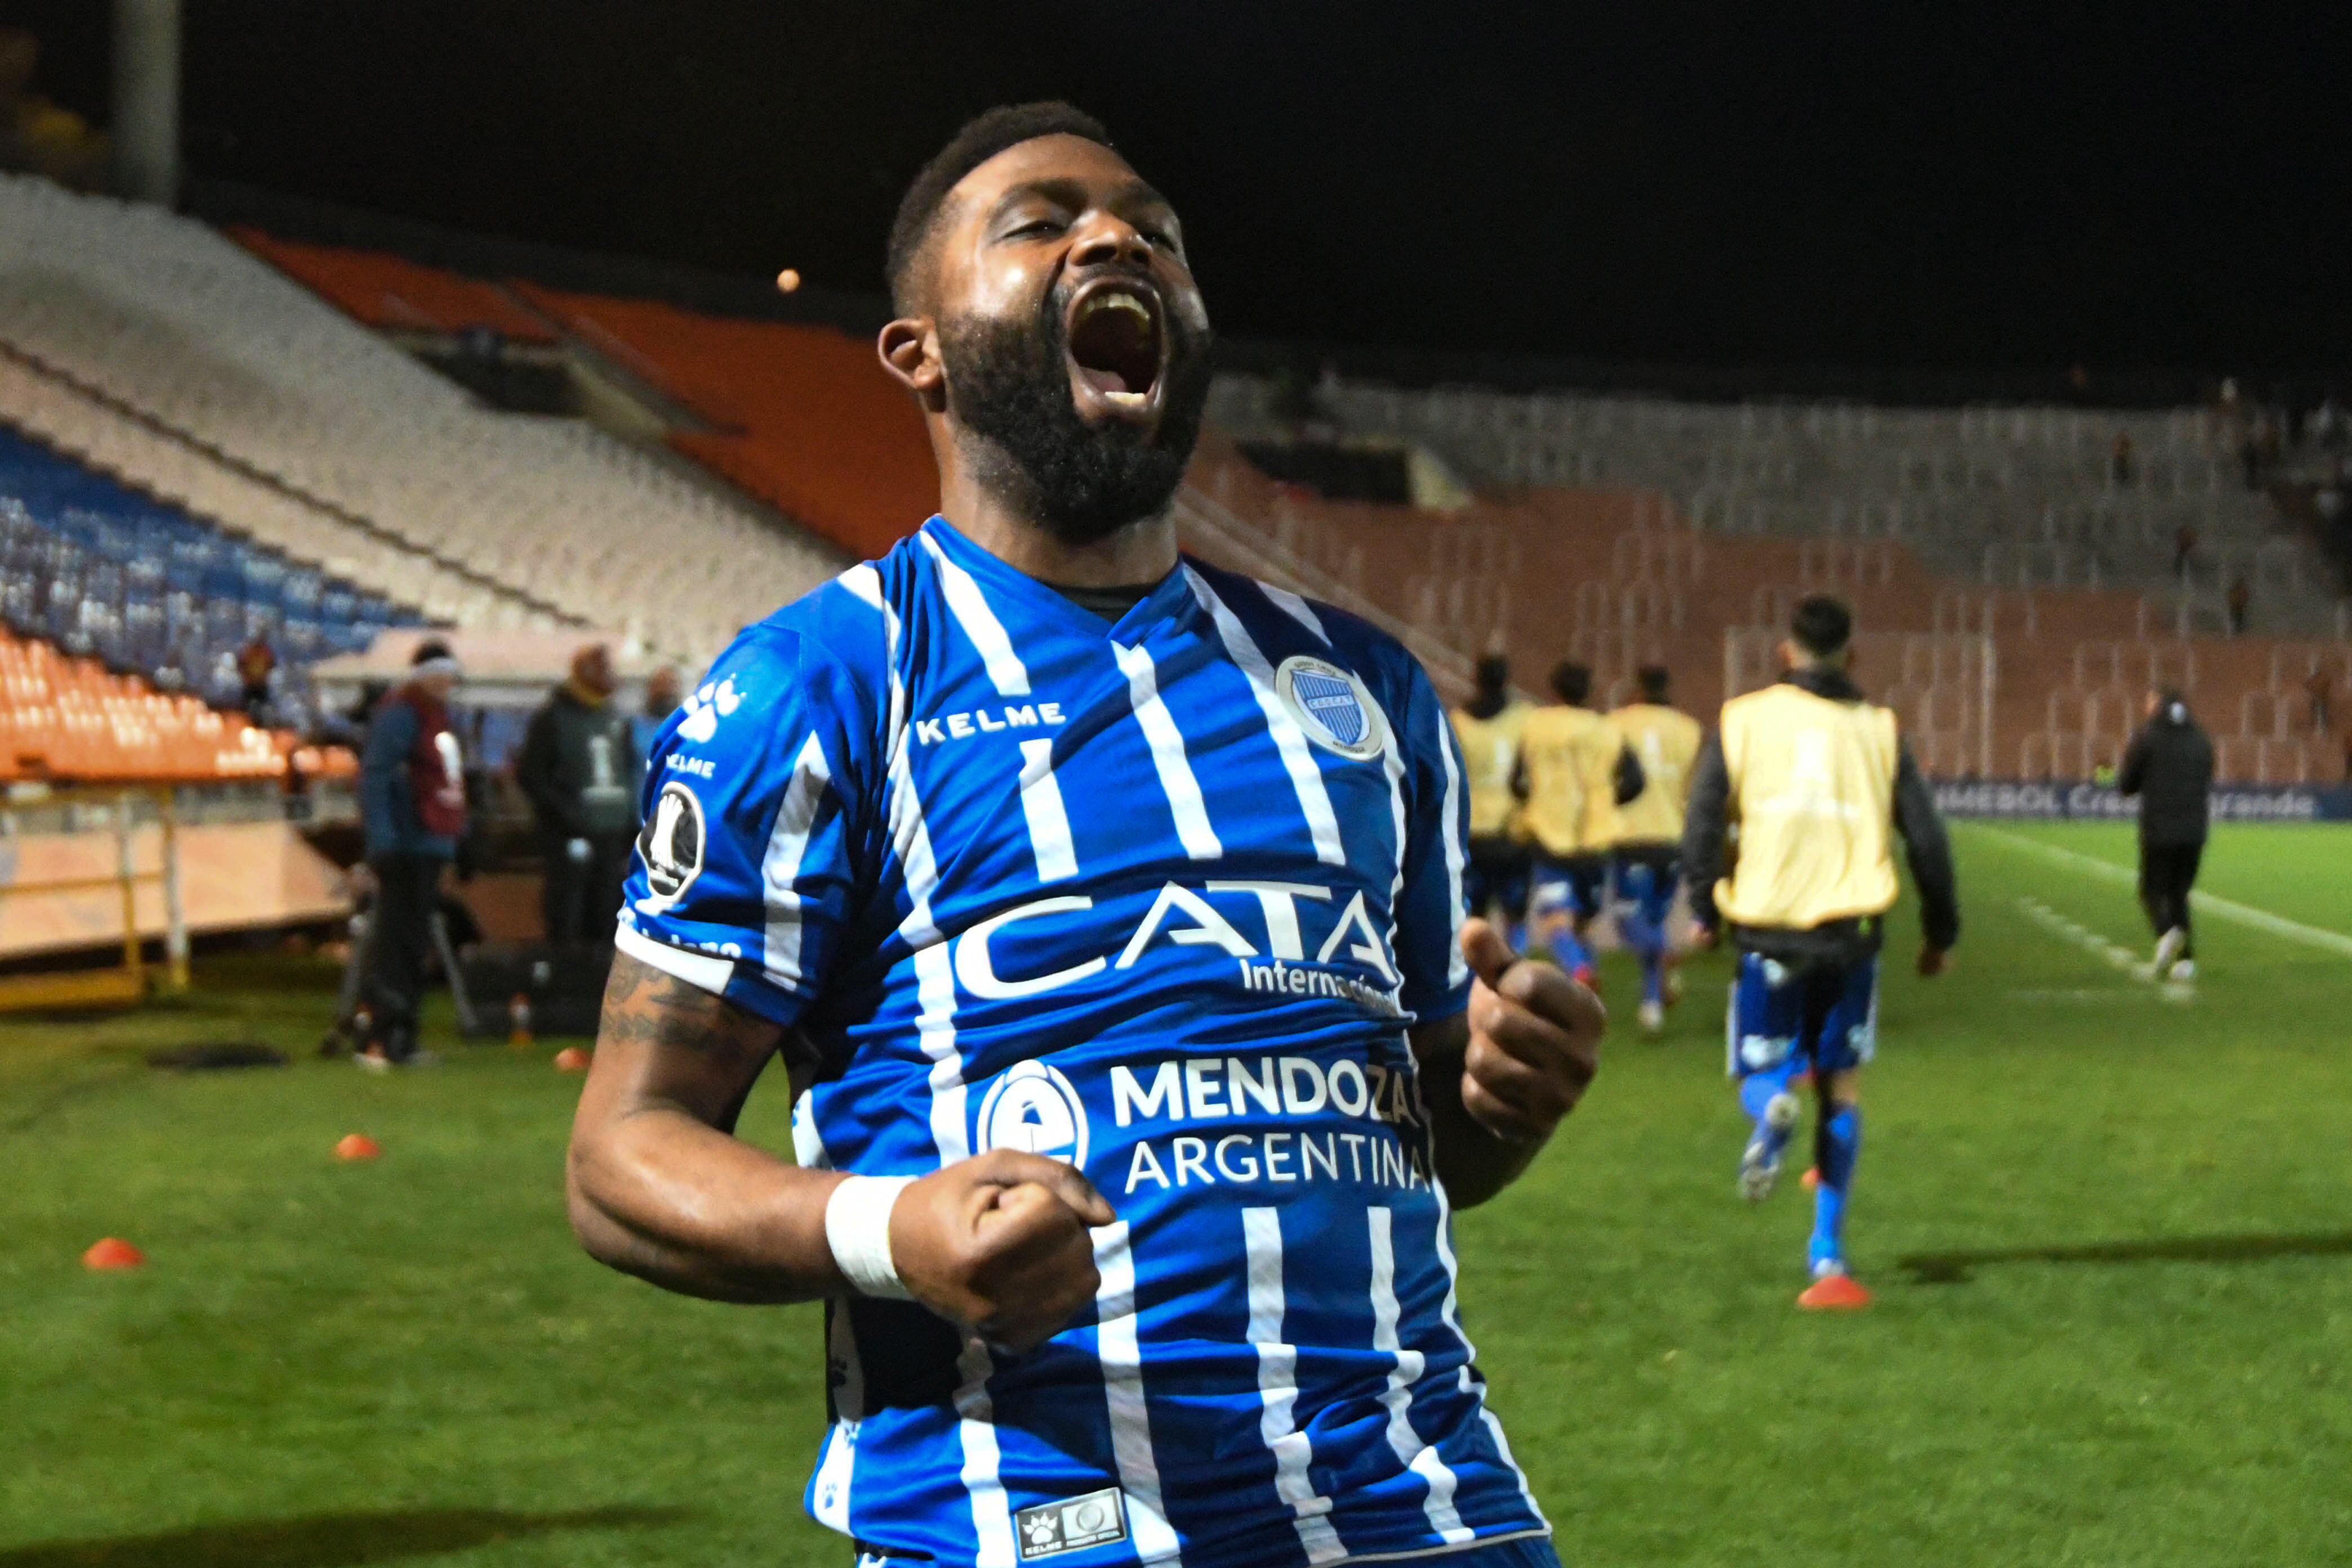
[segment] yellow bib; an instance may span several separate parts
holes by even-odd
[[[1524,725],[1532,705],[1514,700],[1491,718],[1482,720],[1456,708],[1449,714],[1462,752],[1470,816],[1470,833],[1474,836],[1499,836],[1509,830],[1518,803],[1510,786]]]
[[[1900,749],[1893,711],[1863,702],[1837,702],[1780,683],[1729,701],[1723,709],[1721,735],[1729,784],[1729,815],[1738,826],[1738,858],[1732,875],[1717,886],[1717,905],[1729,921],[1749,926],[1805,930],[1842,919],[1877,914],[1892,906],[1899,889],[1891,852],[1893,798]]]
[[[1601,714],[1580,707],[1548,706],[1534,710],[1526,718],[1520,751],[1528,790],[1525,822],[1533,837],[1548,854],[1560,857],[1604,851],[1614,840],[1616,819],[1614,798],[1616,761],[1624,742]]]
[[[1618,808],[1617,843],[1674,843],[1682,837],[1691,771],[1704,733],[1696,721],[1672,708],[1638,702],[1609,713],[1608,721],[1638,760],[1644,775],[1644,789],[1634,800]]]

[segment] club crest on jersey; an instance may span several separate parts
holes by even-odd
[[[1286,659],[1276,670],[1276,693],[1309,738],[1319,745],[1353,760],[1366,761],[1381,755],[1385,739],[1380,720],[1359,678],[1324,660],[1302,655]]]
[[[698,877],[705,859],[705,817],[698,797],[685,784],[673,780],[664,784],[637,841],[637,850],[646,870],[648,896],[637,901],[637,908],[648,913],[658,913],[675,905]]]
[[[1074,1086],[1063,1072],[1033,1059],[1017,1064],[998,1079],[980,1102],[976,1153],[1007,1148],[1058,1159],[1083,1171],[1087,1155],[1088,1124],[1084,1106]]]

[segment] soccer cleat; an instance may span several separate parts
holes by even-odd
[[[1841,1260],[1827,1260],[1816,1266],[1816,1281],[1797,1298],[1797,1304],[1801,1309],[1811,1310],[1852,1310],[1865,1308],[1873,1301],[1870,1293],[1849,1275]]]
[[[1679,1002],[1684,994],[1684,985],[1677,964],[1669,963],[1664,970],[1662,977],[1663,1000],[1665,1005],[1671,1007]]]
[[[1803,1174],[1801,1183],[1802,1189],[1809,1193],[1816,1191],[1820,1184],[1820,1173],[1817,1165],[1807,1169]]]
[[[1642,1029],[1647,1034],[1654,1036],[1662,1031],[1664,1020],[1664,1009],[1662,1004],[1656,1001],[1643,1000],[1637,1008],[1637,1020]]]
[[[2187,933],[2182,928],[2175,927],[2165,931],[2158,940],[2151,966],[2151,973],[2163,975],[2171,969],[2187,944]]]
[[[1598,984],[1597,970],[1590,963],[1582,963],[1576,966],[1571,973],[1571,978],[1579,984],[1597,994]]]
[[[1776,1184],[1786,1140],[1801,1115],[1801,1106],[1796,1096],[1784,1092],[1773,1096],[1768,1102],[1762,1123],[1743,1150],[1737,1184],[1740,1196],[1750,1204],[1761,1203],[1769,1196]]]
[[[2196,967],[2192,960],[2183,959],[2171,965],[2168,978],[2174,982],[2182,983],[2193,982],[2196,977]]]

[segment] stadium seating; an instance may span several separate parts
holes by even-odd
[[[354,540],[389,541],[397,552],[555,624],[611,625],[675,656],[706,658],[740,628],[839,568],[839,556],[689,466],[572,420],[494,410],[212,230],[164,212],[69,195],[33,179],[0,178],[0,350],[20,368],[295,501],[310,519],[332,518]],[[437,607],[375,573],[382,551],[351,550],[349,576],[437,615]],[[332,557],[289,550],[314,565]],[[247,531],[279,544],[257,521]]]
[[[275,719],[289,728],[308,730],[312,719],[300,668],[329,654],[362,648],[386,626],[415,623],[417,615],[261,546],[225,535],[177,509],[133,491],[18,436],[0,431],[0,616],[20,633],[46,637],[118,669],[137,670],[169,689],[185,689],[215,704],[234,704],[240,692],[235,656],[253,637],[267,640],[289,674]]]
[[[1683,701],[1699,712],[1769,668],[1765,654],[1743,671],[1740,647],[1766,650],[1799,595],[1826,589],[1853,599],[1865,626],[1899,641],[1862,647],[1861,678],[1900,711],[1926,765],[1942,775],[2081,777],[2117,759],[2151,685],[2179,686],[2221,740],[2225,773],[2240,783],[2301,783],[2342,778],[2341,740],[2312,731],[2300,685],[2312,666],[2352,652],[2328,635],[2343,618],[2304,542],[2280,530],[2265,499],[2244,490],[2201,410],[2155,414],[2062,409],[1889,410],[1846,405],[1693,405],[1652,398],[1526,397],[1454,388],[1419,392],[1327,382],[1318,391],[1318,418],[1368,441],[1423,440],[1485,490],[1471,509],[1444,515],[1328,502],[1251,479],[1213,452],[1202,484],[1341,583],[1465,655],[1507,648],[1530,688],[1555,658],[1592,663],[1603,694],[1621,692],[1636,663],[1668,662]],[[1235,437],[1279,440],[1287,426],[1268,384],[1221,378],[1212,409]],[[2255,628],[2286,635],[2224,637],[2219,584],[2242,573],[2255,594]],[[2184,522],[2199,533],[2189,590],[2172,574],[2172,542]],[[2129,485],[2114,483],[2108,446],[2118,429],[2132,434],[2137,458]]]
[[[159,693],[142,679],[111,674],[95,660],[73,658],[45,642],[0,634],[0,782],[149,783],[212,783],[282,777],[291,769],[348,777],[356,768],[347,750],[297,748],[290,737],[275,737],[237,716],[217,712],[190,695]]]

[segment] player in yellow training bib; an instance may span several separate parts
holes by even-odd
[[[1850,1277],[1842,1228],[1860,1143],[1859,1068],[1874,1056],[1879,950],[1884,915],[1898,895],[1891,840],[1900,833],[1923,908],[1919,973],[1938,974],[1958,933],[1958,910],[1948,839],[1927,784],[1887,709],[1868,703],[1849,675],[1852,613],[1837,599],[1814,595],[1799,605],[1781,654],[1789,668],[1779,682],[1726,703],[1719,731],[1701,748],[1690,795],[1683,858],[1696,920],[1709,940],[1722,928],[1740,955],[1726,1024],[1730,1070],[1755,1129],[1739,1162],[1738,1190],[1752,1203],[1769,1196],[1801,1107],[1791,1087],[1801,1072],[1811,1071],[1818,1096],[1816,1217],[1808,1255],[1814,1283],[1799,1300],[1803,1307],[1863,1307],[1870,1298]],[[1727,837],[1737,825],[1737,860],[1724,877]]]
[[[1641,766],[1617,731],[1588,705],[1592,672],[1580,663],[1564,662],[1553,670],[1550,683],[1559,700],[1528,714],[1521,737],[1519,779],[1525,799],[1524,822],[1536,847],[1529,907],[1530,940],[1588,987],[1596,980],[1591,956],[1583,940],[1589,922],[1599,910],[1607,876],[1609,848],[1616,838],[1618,806],[1640,795],[1643,782]]]
[[[1523,949],[1528,873],[1528,850],[1515,832],[1519,803],[1513,787],[1525,721],[1535,706],[1511,696],[1508,661],[1498,654],[1482,657],[1475,668],[1475,691],[1467,703],[1450,710],[1449,717],[1461,751],[1469,813],[1466,862],[1462,878],[1466,905],[1472,917],[1501,919],[1515,950]]]
[[[1612,860],[1612,905],[1619,936],[1642,964],[1643,991],[1637,1016],[1642,1027],[1653,1035],[1662,1029],[1664,1006],[1678,999],[1680,985],[1669,967],[1674,958],[1666,928],[1679,880],[1679,852],[1692,769],[1704,732],[1697,721],[1671,706],[1669,672],[1662,666],[1647,666],[1636,672],[1639,700],[1611,711],[1606,721],[1638,762],[1644,778],[1642,792],[1618,807]]]

